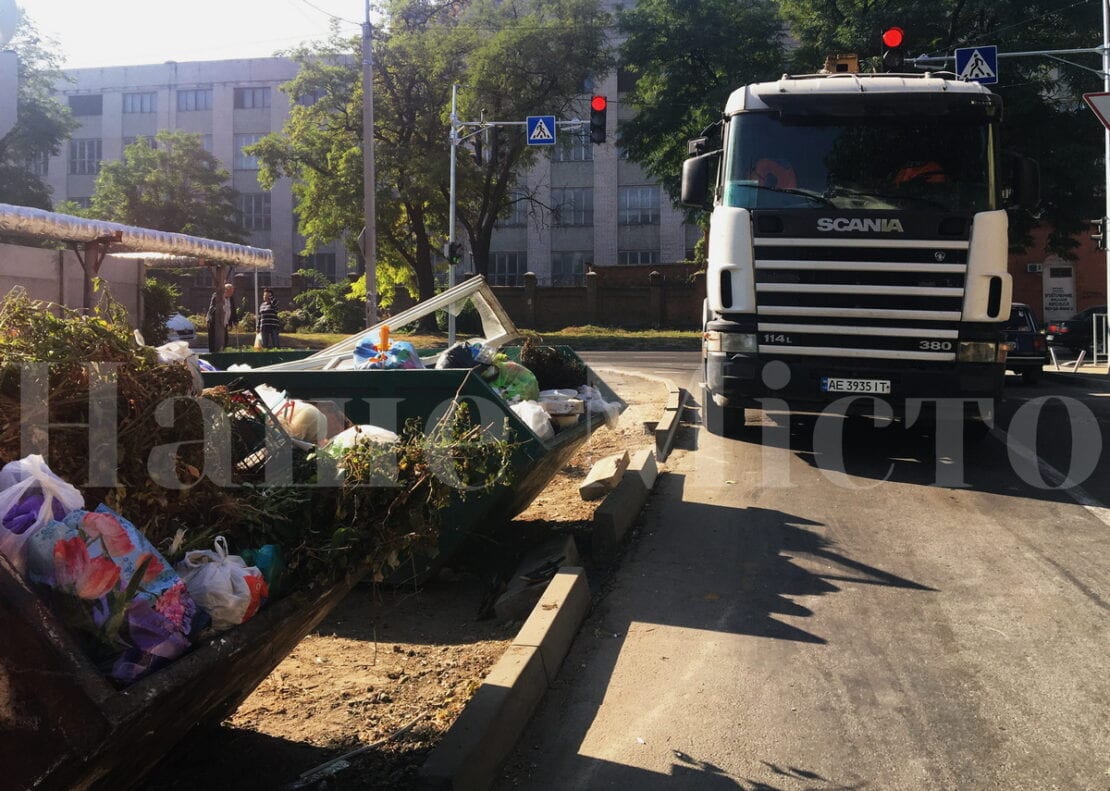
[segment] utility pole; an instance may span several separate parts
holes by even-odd
[[[376,224],[373,91],[372,26],[370,16],[370,1],[366,0],[362,40],[363,135],[364,231],[362,249],[365,265],[366,305],[366,326],[370,327],[378,322],[377,304],[376,249]]]

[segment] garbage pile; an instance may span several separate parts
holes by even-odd
[[[294,590],[320,586],[367,568],[379,580],[409,551],[435,549],[441,510],[454,497],[478,495],[503,481],[512,439],[476,442],[464,405],[449,411],[427,434],[409,425],[399,434],[374,426],[349,426],[342,414],[262,389],[201,389],[200,362],[187,348],[171,344],[156,350],[138,343],[118,306],[105,301],[88,316],[34,301],[17,289],[0,302],[0,551],[11,573],[23,576],[78,639],[92,663],[123,687],[167,665],[201,642],[249,620],[270,601]],[[470,495],[460,494],[434,473],[447,464],[471,481]],[[44,453],[22,453],[26,438],[48,441]]]

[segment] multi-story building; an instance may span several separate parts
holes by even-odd
[[[178,130],[200,134],[204,145],[232,175],[232,186],[238,191],[245,243],[274,250],[275,270],[263,278],[274,285],[288,285],[291,273],[302,266],[315,268],[334,279],[345,276],[349,265],[343,244],[335,243],[302,260],[303,239],[297,234],[290,180],[281,178],[270,191],[258,185],[258,162],[242,150],[268,133],[282,128],[289,114],[289,97],[278,89],[296,74],[296,63],[284,58],[253,59],[76,69],[66,71],[67,80],[58,87],[59,100],[68,106],[80,125],[59,155],[37,164],[52,188],[54,203],[68,200],[88,206],[101,160],[120,160],[124,147],[141,137],[152,138],[158,130]]]
[[[58,90],[60,100],[70,107],[80,126],[58,156],[40,163],[57,204],[65,199],[88,205],[101,161],[119,159],[126,144],[166,128],[200,134],[205,146],[232,173],[232,184],[238,192],[247,243],[275,251],[274,285],[287,285],[292,271],[309,265],[336,280],[357,267],[341,243],[333,243],[302,262],[298,257],[304,242],[298,235],[289,179],[282,179],[268,192],[257,183],[258,162],[242,150],[264,135],[282,128],[289,114],[289,97],[278,89],[295,75],[296,63],[284,58],[252,59],[73,69]],[[612,74],[593,89],[609,98],[607,143],[591,144],[588,125],[577,131],[558,131],[559,143],[544,153],[524,178],[522,188],[533,200],[516,202],[514,212],[499,223],[491,245],[490,278],[495,285],[519,285],[525,272],[535,272],[541,284],[581,284],[588,267],[676,262],[689,257],[700,232],[685,222],[659,185],[645,175],[639,166],[621,157],[616,141],[616,123],[629,112],[620,99],[627,87],[623,73]],[[588,100],[585,96],[580,117],[589,119]]]

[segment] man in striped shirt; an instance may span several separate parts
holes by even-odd
[[[275,300],[271,289],[267,288],[263,290],[262,301],[258,308],[257,321],[257,332],[261,334],[261,346],[265,349],[276,348],[278,344],[278,337],[281,325]]]

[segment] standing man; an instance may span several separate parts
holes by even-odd
[[[206,316],[206,320],[209,342],[209,351],[214,353],[221,351],[227,344],[230,334],[230,330],[238,320],[238,316],[234,296],[234,287],[230,282],[224,285],[223,306],[224,330],[221,337],[217,337],[216,329],[217,315],[217,296],[213,294]]]
[[[271,288],[264,288],[262,296],[262,301],[258,308],[256,331],[261,334],[261,346],[265,349],[270,349],[278,347],[278,337],[281,324],[278,314],[277,306]]]

